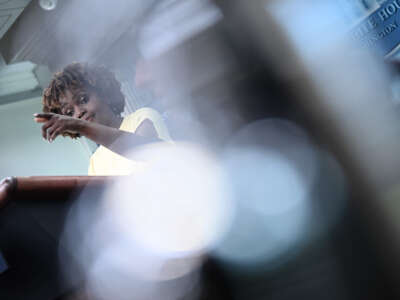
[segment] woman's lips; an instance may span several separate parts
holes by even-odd
[[[94,115],[91,115],[87,117],[83,120],[90,122],[92,122],[94,119]]]

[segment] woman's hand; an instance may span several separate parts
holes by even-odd
[[[42,127],[42,135],[45,140],[52,142],[57,136],[67,134],[65,133],[74,134],[79,134],[79,129],[81,128],[83,120],[63,115],[56,114],[52,113],[42,113],[38,114],[34,114],[34,120],[39,123],[44,123]]]
[[[38,114],[34,114],[35,121],[39,123],[44,123],[42,127],[42,132],[43,138],[51,142],[59,135],[67,135],[72,137],[83,136],[105,147],[114,152],[124,156],[127,152],[135,147],[142,146],[151,143],[163,141],[159,139],[159,138],[152,122],[148,120],[143,121],[136,131],[133,133],[121,130],[117,128],[106,126],[92,121],[51,113],[42,113]]]

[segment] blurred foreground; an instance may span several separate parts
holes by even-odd
[[[88,188],[68,195],[66,202],[43,201],[42,213],[50,202],[55,211],[63,211],[59,219],[46,222],[37,214],[32,218],[41,220],[43,229],[58,223],[61,229],[52,236],[51,263],[56,270],[45,274],[59,275],[61,299],[396,299],[400,296],[399,252],[400,143],[399,118],[391,90],[394,71],[376,53],[368,52],[347,37],[348,28],[340,22],[344,16],[335,1],[198,1],[164,2],[152,8],[137,33],[137,41],[142,54],[138,70],[162,104],[167,121],[177,142],[173,145],[154,144],[129,154],[147,162],[148,168],[138,176],[117,178],[103,184],[103,190]],[[27,235],[23,217],[18,209],[35,209],[29,199],[11,202],[1,211],[0,220],[4,232],[0,237],[0,247],[6,257]],[[0,274],[0,296],[4,293],[4,299],[21,299],[1,278]],[[32,260],[41,256],[42,243],[34,241],[32,245]],[[31,299],[44,299],[32,286]],[[11,244],[11,228],[17,232]]]

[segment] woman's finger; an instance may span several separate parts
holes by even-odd
[[[42,127],[42,135],[44,139],[48,140],[48,136],[47,134],[48,130],[52,125],[53,127],[53,125],[55,121],[54,120],[50,120],[46,122]]]
[[[44,123],[48,121],[50,119],[44,118],[34,117],[34,121],[38,123]]]
[[[62,129],[61,127],[57,127],[54,131],[52,131],[49,137],[49,140],[50,142],[54,141],[57,136],[61,134],[63,130]]]
[[[36,113],[32,116],[34,116],[34,121],[38,123],[44,123],[51,119],[54,115],[53,113]]]
[[[52,118],[52,117],[57,114],[51,113],[36,113],[32,115],[35,117],[33,118],[43,118],[48,120]]]
[[[51,141],[51,137],[53,134],[59,127],[57,124],[54,124],[54,125],[47,128],[46,133],[46,138],[50,143]]]
[[[47,128],[43,128],[43,125],[42,128],[42,135],[43,139],[47,140]]]

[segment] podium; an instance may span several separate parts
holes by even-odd
[[[27,300],[57,299],[62,295],[72,290],[81,283],[83,279],[73,258],[59,241],[63,231],[63,227],[69,208],[76,198],[85,190],[85,197],[92,197],[94,202],[99,199],[104,188],[110,179],[106,177],[72,176],[39,176],[37,177],[12,177],[4,179],[0,185],[0,250],[5,266],[0,274],[0,299]],[[76,276],[73,282],[66,282],[63,277],[60,261],[60,256],[63,264],[67,264],[72,267],[76,267]]]

